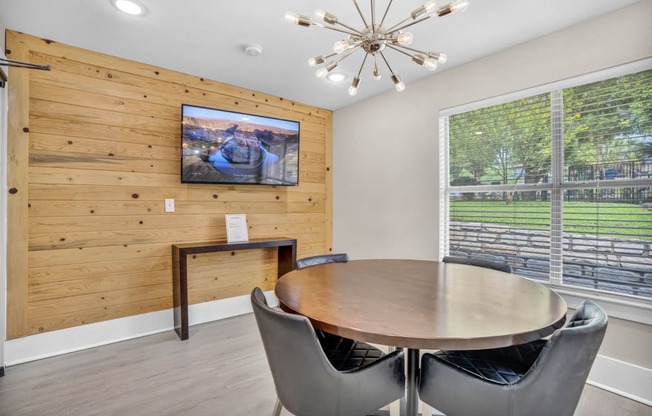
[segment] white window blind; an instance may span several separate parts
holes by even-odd
[[[566,89],[563,95],[564,119],[564,187],[563,230],[564,246],[563,253],[564,283],[602,290],[652,298],[652,254],[648,249],[652,241],[652,195],[649,180],[652,176],[652,71],[649,70]]]
[[[652,298],[652,120],[652,70],[646,70],[562,89],[555,89],[501,103],[441,117],[442,163],[447,169],[441,182],[442,236],[442,254],[481,257],[509,262],[516,273],[530,278],[641,297]]]

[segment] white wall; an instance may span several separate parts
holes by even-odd
[[[0,21],[0,52],[2,53],[2,57],[4,58],[5,48],[5,33],[6,27],[2,21]]]
[[[334,174],[334,250],[348,252],[352,258],[386,257],[436,259],[438,244],[438,110],[501,95],[652,56],[652,0],[644,0],[636,4],[599,18],[450,70],[439,72],[423,80],[407,85],[406,91],[400,94],[393,91],[334,112],[334,142],[333,146]]]
[[[643,1],[604,16],[455,68],[437,73],[421,81],[408,84],[405,93],[398,94],[393,91],[334,112],[334,142],[333,146],[334,174],[334,251],[348,252],[352,258],[414,258],[436,260],[438,255],[438,114],[439,110],[553,82],[652,56],[652,0]],[[652,370],[652,329],[648,325],[616,319],[612,319],[601,353]]]

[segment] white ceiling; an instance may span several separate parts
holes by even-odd
[[[348,86],[359,67],[363,54],[359,51],[336,68],[348,74],[349,78],[339,84],[317,78],[307,63],[307,58],[331,52],[333,42],[343,38],[341,34],[316,27],[304,28],[284,22],[284,15],[287,10],[311,16],[316,9],[322,8],[338,16],[341,21],[360,29],[362,24],[352,2],[329,0],[139,0],[147,9],[147,14],[140,17],[129,16],[117,11],[108,0],[0,0],[0,19],[8,28],[72,45],[108,54],[211,79],[329,109],[337,109],[394,88],[386,68],[381,67],[385,76],[378,82],[371,78],[371,64],[367,63],[357,95],[352,98],[347,93]],[[410,30],[414,35],[414,48],[445,53],[450,58],[433,73],[439,72],[598,16],[633,3],[638,0],[470,0],[469,10],[463,13],[432,19],[414,26]],[[389,63],[410,88],[410,82],[433,74],[411,62],[409,58],[391,50],[386,52]],[[394,25],[426,0],[397,0],[392,3],[386,22]],[[259,43],[265,49],[260,57],[251,57],[243,52],[243,46],[249,43]],[[389,0],[377,0],[377,15],[382,15]],[[368,13],[370,3],[366,0],[358,0],[360,7]]]

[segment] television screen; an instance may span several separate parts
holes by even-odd
[[[181,171],[182,183],[293,185],[298,184],[300,122],[188,105],[184,104],[182,108]]]

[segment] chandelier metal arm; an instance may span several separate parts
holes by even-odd
[[[338,21],[337,24],[338,24],[354,32],[359,35],[362,35],[362,32],[352,27]]]
[[[365,27],[369,26],[356,0],[353,0],[353,2],[362,20]]]
[[[362,32],[346,24],[345,24],[338,20],[332,25],[337,24],[347,29],[348,29],[358,35],[362,35]],[[326,28],[333,28],[333,26],[329,26],[323,25],[321,23],[311,22],[314,24],[321,27]],[[343,33],[347,33],[349,32],[345,32]]]
[[[339,63],[350,56],[355,52],[363,46],[360,45],[356,45],[358,46],[353,47],[350,51],[343,55],[342,57],[335,61],[333,61]]]
[[[331,26],[327,26],[316,22],[312,22],[309,24],[326,29],[335,31],[353,36],[359,36],[362,34],[356,30],[355,32],[356,33],[336,28],[336,27]]]
[[[375,2],[374,0],[370,0],[371,12],[371,19],[372,23],[371,30],[372,28],[372,33],[375,33],[376,31],[375,18]]]
[[[412,58],[412,55],[404,51],[403,51],[396,47],[397,45],[387,44],[386,46],[392,49],[409,57]],[[424,52],[419,52],[422,53]]]
[[[393,0],[390,0],[384,14],[382,19],[379,25],[380,26],[382,26],[386,18],[387,14],[389,10]]]
[[[322,58],[325,60],[337,55],[338,55],[338,54],[334,52],[332,53],[331,53],[327,55],[323,55]]]
[[[408,16],[408,17],[395,24],[395,25],[389,28],[386,32],[386,33],[390,33],[396,30],[394,30],[394,29],[411,19],[411,16]],[[397,30],[399,30],[398,28]]]
[[[357,74],[356,78],[359,78],[363,69],[364,66],[367,58],[368,58],[369,54],[367,53],[366,53],[362,61],[361,65]]]
[[[396,48],[400,48],[412,51],[418,53],[428,56],[429,55],[431,55],[431,52],[427,52],[419,50],[413,48],[398,44],[391,44],[393,45],[388,44],[387,46],[391,47],[399,51],[400,52],[404,53],[409,56],[412,56]]]
[[[404,29],[429,19],[437,15],[434,14],[430,14],[432,15],[427,15],[421,18],[402,26],[398,27],[396,27],[402,24],[411,18],[412,17],[409,17],[400,22],[396,25],[395,25],[386,32],[386,34],[391,34]]]
[[[392,69],[385,57],[382,51],[379,51],[379,55],[380,54],[382,58],[389,70],[392,75],[395,75],[395,73]]]

